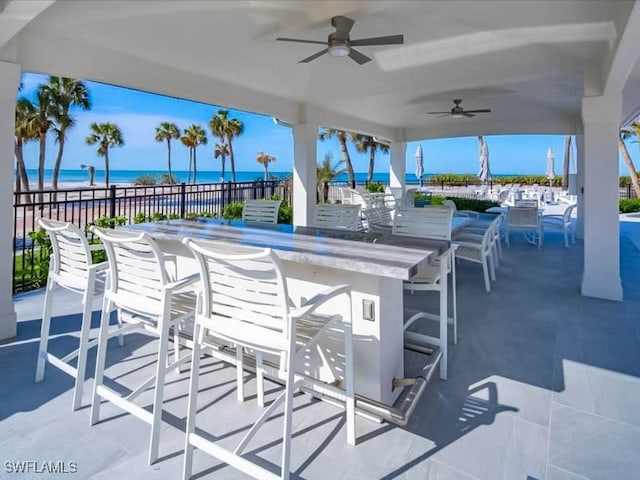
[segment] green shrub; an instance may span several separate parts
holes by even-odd
[[[134,216],[133,221],[134,224],[139,224],[148,222],[147,216],[143,213],[145,212],[139,212]]]
[[[125,216],[110,217],[106,215],[102,215],[94,220],[94,222],[90,225],[94,225],[100,228],[113,228],[116,226],[120,226],[125,225],[127,220]]]
[[[458,197],[445,197],[451,200],[455,203],[458,210],[470,210],[478,212],[485,212],[489,208],[501,205],[497,202],[486,200],[482,200],[466,198]]]
[[[640,212],[640,199],[636,198],[631,199],[623,199],[619,201],[619,209],[620,213],[627,213]]]
[[[223,210],[222,217],[225,219],[241,219],[242,217],[243,206],[244,206],[243,202],[232,202],[225,206]]]
[[[148,174],[144,174],[137,177],[133,180],[133,184],[135,185],[144,186],[153,186],[157,184],[158,183],[157,178],[153,175]]]
[[[366,188],[368,192],[373,193],[384,193],[385,189],[385,186],[379,182],[373,182],[368,184],[367,184]]]

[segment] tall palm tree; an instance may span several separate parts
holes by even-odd
[[[184,135],[180,137],[181,143],[188,149],[189,155],[188,174],[187,183],[190,184],[191,182],[191,178],[193,167],[193,149],[194,143],[193,138],[187,135],[185,129]]]
[[[54,123],[58,150],[54,166],[52,178],[52,189],[57,191],[59,174],[63,155],[67,130],[74,126],[75,121],[69,114],[69,110],[73,107],[79,107],[84,110],[90,110],[91,104],[89,92],[85,84],[80,80],[64,77],[54,76],[50,76],[47,84],[42,85],[42,89],[45,91],[50,103],[50,112]]]
[[[27,142],[39,138],[35,130],[33,120],[35,116],[36,110],[34,106],[28,99],[21,97],[16,101],[15,120],[15,128],[14,149],[16,160],[16,167],[17,171],[16,178],[16,186],[15,191],[19,193],[24,190],[28,193],[23,197],[19,195],[18,199],[23,198],[27,203],[31,203],[31,196],[29,193],[30,187],[23,154],[23,145]]]
[[[629,172],[630,178],[637,198],[640,198],[640,183],[638,179],[638,175],[625,143],[625,140],[636,136],[636,144],[640,139],[640,123],[636,119],[632,124],[622,129],[618,141],[619,150],[622,155]]]
[[[107,123],[92,123],[90,126],[91,134],[85,138],[88,145],[93,145],[97,144],[98,148],[97,152],[99,156],[104,157],[105,165],[105,183],[106,187],[109,187],[109,149],[113,147],[119,147],[124,145],[124,142],[121,130],[116,124],[105,122]]]
[[[235,164],[235,160],[233,148],[233,139],[243,134],[244,132],[244,125],[240,120],[229,117],[229,111],[221,109],[211,118],[208,125],[213,135],[219,136],[227,143],[229,151],[229,156],[232,175],[232,181],[236,183]]]
[[[32,118],[33,126],[37,135],[39,142],[38,177],[38,202],[43,203],[44,177],[47,135],[53,124],[51,117],[52,112],[50,98],[50,92],[41,84],[37,92],[37,101],[35,114]]]
[[[319,138],[322,142],[335,136],[338,140],[344,164],[346,165],[346,169],[348,176],[348,180],[351,188],[355,188],[355,177],[353,168],[347,146],[347,139],[349,138],[349,134],[344,131],[330,128],[326,128],[319,134]]]
[[[339,161],[332,165],[332,155],[328,152],[324,157],[322,163],[317,166],[317,174],[316,176],[317,182],[323,185],[323,195],[324,203],[328,203],[329,193],[329,183],[346,171],[340,168],[344,162],[343,161]]]
[[[375,155],[379,148],[384,153],[389,153],[389,146],[376,140],[373,136],[353,133],[355,134],[351,134],[351,138],[355,145],[357,151],[363,153],[369,152],[370,156],[368,169],[367,182],[370,183],[373,181],[373,175],[375,163]]]
[[[200,125],[193,124],[186,128],[183,136],[181,139],[183,144],[190,149],[190,168],[193,163],[193,183],[197,183],[197,169],[196,150],[199,145],[207,145],[207,138],[205,130]],[[190,172],[189,174],[189,180],[190,178]]]
[[[263,152],[259,152],[256,158],[256,161],[264,167],[264,180],[266,181],[269,179],[268,174],[268,167],[269,163],[274,162],[275,162],[277,157],[266,154]]]
[[[564,153],[563,174],[563,178],[562,185],[563,189],[567,189],[569,181],[570,156],[571,146],[571,135],[566,135],[565,138]]]
[[[161,122],[159,126],[156,129],[156,133],[155,140],[159,142],[166,141],[167,145],[168,153],[168,170],[170,181],[173,182],[172,170],[171,165],[171,139],[180,139],[180,131],[178,127],[174,123],[168,122]]]
[[[214,150],[214,159],[221,158],[221,178],[224,182],[225,174],[225,167],[226,159],[229,154],[229,148],[228,144],[223,142],[224,143],[216,143]]]

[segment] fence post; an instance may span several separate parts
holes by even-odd
[[[110,218],[114,218],[116,215],[116,185],[111,185],[110,187],[109,206]]]
[[[232,201],[232,184],[230,180],[227,185],[228,186],[227,193],[227,205],[231,203]]]
[[[186,210],[186,185],[183,181],[180,185],[180,218],[184,219],[185,218]]]

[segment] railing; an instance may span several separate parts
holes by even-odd
[[[290,201],[290,193],[285,183],[278,181],[257,181],[242,183],[183,184],[174,185],[118,187],[114,185],[108,188],[63,189],[56,191],[32,191],[28,193],[14,193],[13,256],[13,293],[31,289],[41,285],[34,285],[38,278],[37,271],[41,253],[32,240],[30,234],[39,230],[36,219],[41,217],[73,223],[83,230],[101,216],[114,217],[124,217],[126,223],[134,223],[141,218],[181,218],[206,213],[219,217],[228,203],[252,199],[269,198],[275,194]]]

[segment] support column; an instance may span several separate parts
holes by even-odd
[[[316,202],[316,180],[317,162],[316,158],[318,131],[318,125],[307,123],[301,123],[293,126],[294,148],[293,173],[293,224],[297,226],[307,226],[312,223]]]
[[[393,142],[390,147],[390,188],[396,198],[401,199],[405,192],[406,176],[406,142]]]
[[[577,158],[576,164],[577,168],[577,215],[576,238],[580,239],[584,239],[584,180],[585,164],[584,141],[584,134],[580,133],[575,135]]]
[[[605,95],[597,97],[584,97],[582,103],[582,114],[584,137],[583,187],[584,199],[584,267],[581,291],[583,295],[619,301],[624,297],[620,277],[619,233],[618,150],[618,139],[622,105],[622,95]]]
[[[13,176],[14,154],[13,150],[16,95],[20,80],[21,70],[20,66],[13,63],[0,61],[0,169],[4,174],[0,176],[0,216],[3,220],[0,224],[0,274],[4,277],[0,285],[0,340],[16,336],[16,315],[13,303],[12,292],[12,268],[13,256],[12,252],[13,186],[12,182]]]

